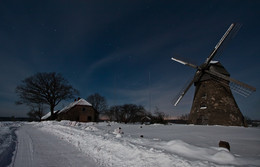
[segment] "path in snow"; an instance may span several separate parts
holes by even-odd
[[[64,141],[60,140],[55,136],[45,132],[41,131],[29,124],[26,124],[17,131],[18,143],[16,154],[15,154],[12,166],[17,167],[48,167],[53,166],[58,167],[60,166],[65,167],[74,166],[72,167],[81,166],[85,166],[90,167],[97,166],[94,161],[81,152],[71,145]]]

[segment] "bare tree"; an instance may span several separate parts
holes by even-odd
[[[50,73],[37,73],[34,75],[23,80],[21,85],[17,86],[16,89],[16,93],[17,93],[19,97],[19,101],[16,102],[16,104],[24,104],[28,105],[37,104],[45,104],[49,106],[50,108],[51,113],[51,117],[53,117],[54,109],[62,100],[66,100],[69,99],[74,98],[74,95],[78,95],[79,93],[78,91],[71,86],[68,82],[61,74],[57,74],[54,72]]]
[[[125,123],[132,122],[141,122],[141,118],[142,118],[147,115],[147,114],[143,106],[139,105],[140,106],[133,104],[126,104],[122,106],[121,105],[122,115],[123,113],[123,118]]]
[[[110,120],[114,120],[118,122],[122,122],[126,123],[131,122],[141,122],[141,120],[144,116],[148,115],[147,114],[143,106],[140,105],[138,106],[134,104],[123,104],[125,105],[118,106],[118,105],[110,107],[110,111],[109,109],[107,113],[106,113],[110,119]]]
[[[32,118],[34,120],[41,120],[41,119],[44,114],[44,109],[43,104],[38,104],[34,105],[31,105],[31,108],[30,111],[26,114],[30,117],[28,118]]]
[[[109,117],[110,121],[122,122],[121,121],[122,114],[121,111],[121,106],[115,105],[116,106],[111,106],[109,110],[107,110],[105,114]]]
[[[105,111],[106,111],[108,107],[105,97],[104,97],[97,93],[94,94],[89,96],[88,95],[87,101],[91,103],[94,109],[95,109],[100,113],[105,113]]]
[[[180,120],[187,120],[185,121],[189,120],[189,114],[184,114],[180,116]]]
[[[156,105],[154,112],[155,116],[153,116],[153,123],[159,123],[166,124],[167,122],[167,120],[166,122],[164,118],[167,116],[163,111],[162,113]]]

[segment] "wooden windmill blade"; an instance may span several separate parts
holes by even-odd
[[[218,82],[224,85],[229,86],[229,88],[233,90],[236,93],[244,97],[247,97],[251,95],[255,90],[249,89],[246,87],[244,87],[236,83],[232,82],[233,81],[227,82],[227,81],[222,79],[218,77],[212,76],[212,80],[213,79]]]
[[[245,83],[239,81],[230,77],[214,71],[205,70],[206,73],[210,74],[213,78],[214,79],[222,83],[223,84],[229,84],[230,88],[236,92],[237,93],[245,97],[247,97],[252,94],[252,93],[256,91],[256,88],[253,87]],[[223,82],[223,80],[227,81],[229,82]]]
[[[189,79],[188,81],[177,95],[174,99],[173,102],[174,106],[176,106],[181,100],[188,91],[190,88],[194,83],[195,82],[199,80],[200,80],[200,79],[202,76],[203,75],[201,71],[199,70],[198,70],[193,78]]]
[[[255,90],[249,89],[240,85],[237,84],[233,82],[229,82],[231,83],[229,85],[232,90],[237,93],[245,97],[247,97],[251,95]]]
[[[186,65],[196,69],[199,69],[199,66],[193,64],[179,59],[173,57],[171,58],[174,62],[175,61],[184,65]]]
[[[210,55],[206,60],[204,64],[205,64],[205,68],[207,68],[210,64],[211,60],[213,60],[213,58],[221,54],[221,52],[230,39],[234,37],[238,31],[240,29],[241,25],[236,23],[232,23],[228,29],[224,34],[217,44],[216,45]]]
[[[173,100],[173,105],[176,106],[177,106],[177,105],[188,91],[194,82],[196,77],[194,77],[188,80],[188,81],[177,95]]]
[[[199,79],[198,78],[201,76],[201,72],[199,71],[198,71],[193,78],[189,79],[188,81],[177,95],[174,99],[173,102],[174,106],[176,106],[181,100],[184,96],[195,81]],[[192,67],[192,68],[199,69],[200,67],[191,63],[178,59],[174,58],[171,58],[172,60],[182,64],[185,65]]]

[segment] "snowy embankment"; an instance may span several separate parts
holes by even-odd
[[[92,123],[82,123],[66,121],[56,122],[47,121],[34,125],[42,130],[53,134],[77,147],[82,152],[87,156],[92,158],[101,166],[177,166],[220,166],[224,165],[237,166],[256,166],[260,165],[260,129],[256,128],[231,127],[213,126],[200,126],[178,125],[129,125],[114,123],[111,124],[103,123],[96,124]],[[227,149],[218,147],[219,140],[225,140],[231,143],[231,150],[230,153]]]
[[[22,125],[18,122],[0,122],[0,166],[6,166],[11,163],[13,155],[13,154],[15,150],[17,139],[15,134],[15,130]]]

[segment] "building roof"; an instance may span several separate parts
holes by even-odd
[[[92,104],[91,104],[84,99],[81,98],[81,99],[75,101],[71,103],[67,106],[65,107],[61,110],[60,111],[59,113],[65,112],[69,110],[75,106],[77,105],[86,106],[92,106]]]
[[[209,69],[207,70],[215,72],[228,76],[230,76],[230,74],[228,72],[220,62],[216,61],[211,61],[210,64]],[[201,77],[199,81],[198,80],[195,82],[195,86],[197,82],[205,81],[207,80],[211,80],[212,78],[212,76],[210,74],[204,73],[202,77]]]
[[[51,116],[51,112],[48,112],[47,114],[42,117],[41,116],[41,120],[43,120],[47,119]],[[59,110],[55,111],[54,110],[54,114],[58,112]]]

